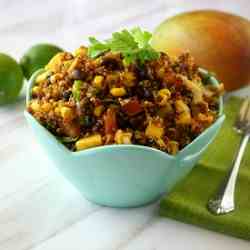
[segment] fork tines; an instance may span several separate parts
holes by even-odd
[[[250,133],[250,98],[246,98],[243,102],[242,104],[237,118],[235,124],[236,129],[241,131],[242,132]]]

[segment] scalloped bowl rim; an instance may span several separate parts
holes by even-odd
[[[74,152],[69,150],[64,144],[57,140],[55,136],[47,129],[43,126],[26,110],[24,112],[24,116],[27,118],[32,119],[32,121],[36,123],[43,129],[47,132],[51,139],[57,144],[60,149],[64,151],[65,154],[70,154],[73,156],[80,156],[85,155],[91,153],[98,153],[98,151],[102,151],[106,149],[118,149],[122,148],[129,149],[137,149],[147,151],[155,152],[162,155],[164,157],[170,159],[175,159],[179,158],[183,154],[185,154],[188,149],[197,141],[201,139],[208,131],[213,129],[216,124],[221,122],[221,120],[224,120],[225,116],[223,113],[223,99],[221,96],[219,99],[219,114],[217,120],[210,126],[206,129],[190,143],[181,150],[175,155],[171,155],[165,152],[155,148],[147,146],[132,144],[123,144],[117,145],[119,144],[106,145],[95,147],[79,151]],[[31,90],[33,86],[38,75],[44,72],[44,69],[39,69],[33,74],[28,82],[26,93],[26,108],[31,98]],[[209,80],[211,84],[218,85],[217,79],[213,76],[209,76]],[[205,69],[199,68],[200,73],[204,75],[208,75],[208,73]]]

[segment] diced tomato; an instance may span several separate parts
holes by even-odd
[[[122,109],[127,115],[132,116],[133,116],[139,113],[143,110],[141,105],[139,101],[135,98],[127,100],[123,103],[122,104]]]
[[[105,132],[106,136],[108,134],[112,134],[116,132],[117,128],[116,112],[115,109],[109,108],[104,116],[104,122]]]

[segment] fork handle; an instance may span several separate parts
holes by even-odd
[[[250,134],[246,134],[242,136],[241,142],[238,151],[234,160],[233,163],[232,167],[228,175],[219,190],[215,197],[210,200],[209,199],[208,208],[212,213],[217,214],[224,214],[234,210],[235,206],[234,199],[235,186],[240,166],[242,158],[244,154],[247,144],[249,140]]]

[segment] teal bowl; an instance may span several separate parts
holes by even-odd
[[[98,204],[115,207],[134,207],[147,204],[156,200],[164,194],[169,193],[177,182],[178,182],[187,175],[198,161],[209,144],[213,141],[223,122],[224,118],[221,98],[219,116],[215,123],[207,129],[190,144],[183,149],[178,154],[173,156],[159,150],[149,147],[137,145],[110,145],[93,148],[77,152],[71,152],[60,142],[30,114],[26,110],[24,113],[28,123],[45,152],[62,174],[66,178],[79,190],[86,199]],[[44,71],[39,69],[32,77],[27,88],[27,102],[29,101],[32,86],[36,77]],[[219,84],[214,77],[209,76],[209,80],[214,84]],[[201,70],[204,76],[208,75],[205,70]]]

